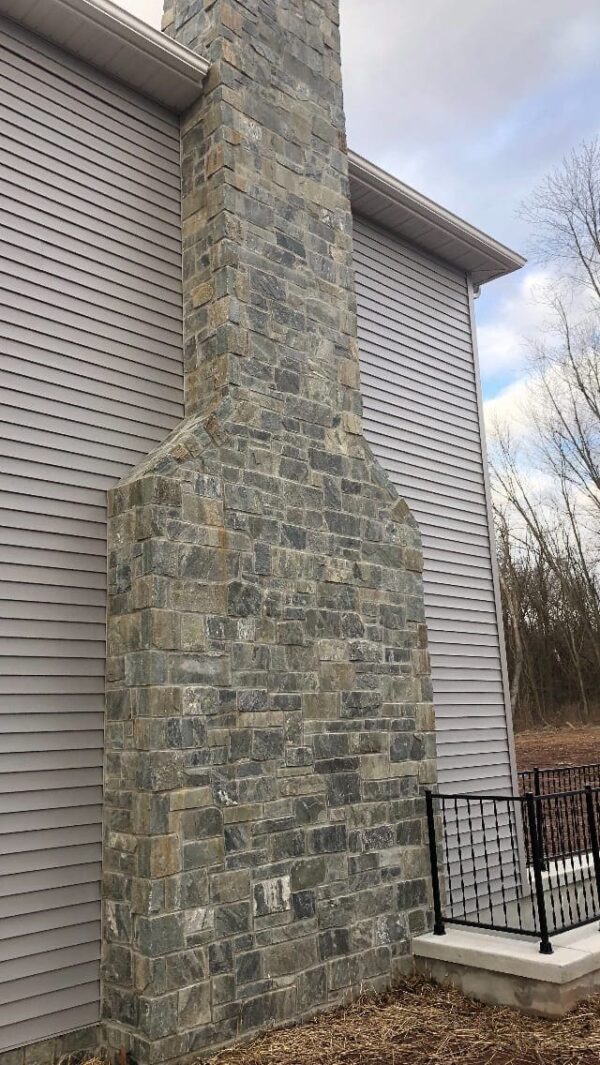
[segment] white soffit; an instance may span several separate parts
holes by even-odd
[[[354,153],[350,153],[350,181],[353,212],[381,226],[465,272],[470,274],[476,286],[520,269],[526,262],[524,258],[366,160]]]
[[[73,55],[175,112],[183,112],[199,97],[208,68],[206,60],[107,0],[0,0],[0,14],[48,40]]]

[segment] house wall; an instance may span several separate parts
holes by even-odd
[[[178,120],[3,20],[0,29],[0,381],[2,396],[0,487],[0,1050],[94,1022],[99,1013],[100,885],[106,586],[106,491],[176,425],[182,413],[181,276]]]
[[[3,20],[0,24],[0,332],[3,415],[0,472],[0,818],[0,1050],[94,1023],[99,1013],[100,881],[106,585],[106,491],[161,442],[182,416],[183,398],[179,161],[178,120]],[[477,392],[466,278],[357,220],[355,228],[365,427],[376,454],[420,519],[425,547],[428,615],[433,649],[442,781],[459,788],[509,787],[509,763],[481,452],[476,420]],[[130,857],[115,828],[109,841],[126,874]],[[117,829],[120,796],[110,792],[111,817]]]
[[[477,364],[468,277],[360,218],[354,218],[354,244],[365,433],[375,453],[418,520],[423,542],[426,615],[432,664],[440,789],[449,792],[509,793],[512,789],[512,736],[504,671],[500,613],[494,571]]]

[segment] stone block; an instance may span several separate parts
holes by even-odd
[[[177,1002],[177,1014],[178,1028],[183,1030],[196,1028],[211,1021],[211,991],[209,981],[187,986],[179,992]]]

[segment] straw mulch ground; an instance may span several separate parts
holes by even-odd
[[[214,1057],[209,1065],[600,1065],[600,996],[584,1004],[560,1021],[527,1017],[512,1010],[489,1007],[464,998],[458,991],[439,988],[421,981],[411,981],[386,997],[363,1000],[350,1007],[320,1016],[313,1023],[267,1033],[249,1044],[237,1046]]]
[[[419,980],[411,980],[391,994],[376,998],[365,998],[351,1006],[321,1015],[308,1024],[270,1031],[249,1043],[241,1043],[213,1057],[207,1065],[600,1065],[600,996],[590,999],[566,1017],[555,1020],[527,1017],[513,1010],[486,1006],[465,998],[457,991],[438,987]],[[103,1065],[92,1061],[87,1065]]]

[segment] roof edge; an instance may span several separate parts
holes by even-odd
[[[112,29],[117,37],[130,43],[140,51],[175,69],[186,73],[201,84],[207,75],[210,65],[208,61],[163,32],[156,29],[109,0],[50,0],[79,13],[89,20],[105,28]]]
[[[41,3],[28,0],[0,0],[0,14],[42,37],[71,54],[177,112],[183,112],[201,93],[203,84],[209,69],[209,63],[201,56],[108,0],[45,0]],[[111,40],[118,46],[113,57],[108,50],[101,54],[95,46],[99,33],[106,43]],[[160,89],[154,88],[153,81],[160,82]],[[124,75],[124,66],[130,72]]]
[[[397,206],[407,212],[413,220],[420,220],[443,239],[458,241],[464,250],[474,253],[482,260],[479,269],[473,272],[477,283],[484,283],[517,270],[524,266],[527,260],[521,255],[375,165],[354,152],[349,152],[349,167],[351,183],[365,188],[376,195],[379,208]],[[439,252],[439,256],[463,269],[462,256],[458,257]],[[402,228],[379,221],[380,225],[402,234]],[[412,243],[421,244],[419,238],[414,236],[407,237]],[[358,212],[370,218],[370,213],[360,208]],[[377,216],[373,213],[373,220],[377,222]]]

